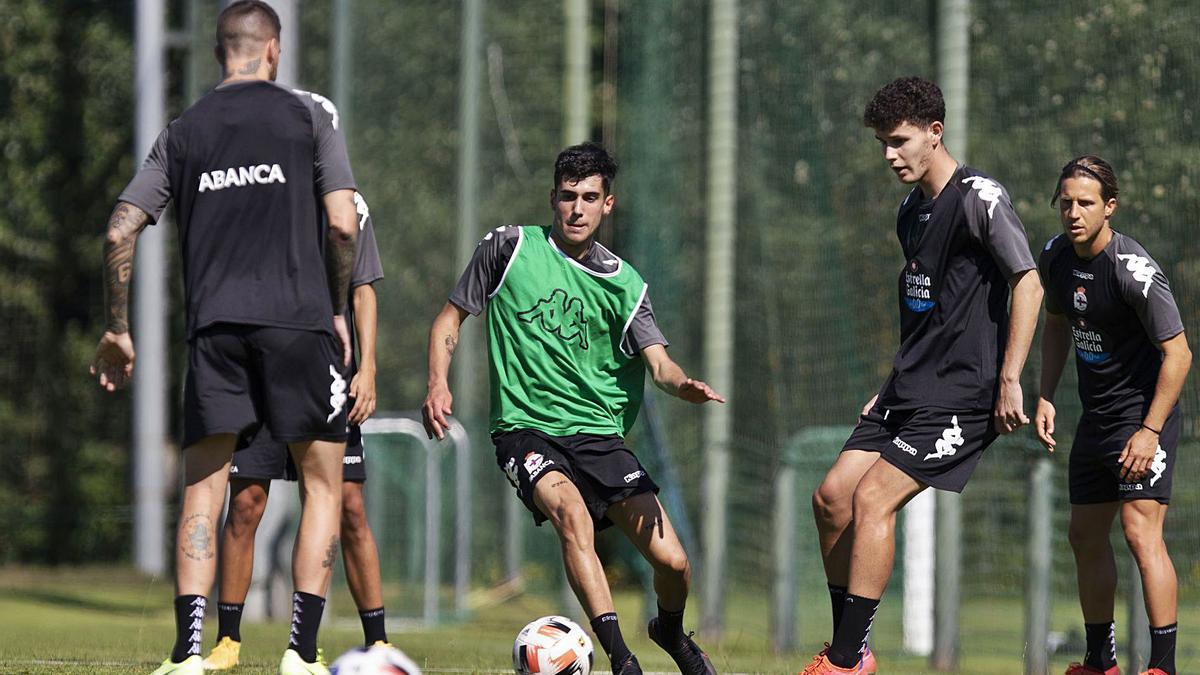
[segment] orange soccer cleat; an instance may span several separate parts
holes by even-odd
[[[813,657],[812,661],[799,675],[849,674],[862,675],[866,672],[864,669],[864,659],[860,659],[858,663],[848,668],[839,667],[830,662],[827,655],[829,646],[827,642],[825,647]]]

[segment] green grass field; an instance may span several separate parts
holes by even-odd
[[[90,673],[148,673],[165,657],[173,639],[170,580],[144,578],[125,568],[55,569],[0,568],[0,674]],[[470,621],[426,630],[390,630],[391,639],[428,672],[509,672],[511,640],[522,625],[535,617],[560,611],[549,598],[527,594],[477,611]],[[804,653],[779,658],[768,649],[767,605],[764,600],[735,594],[730,601],[726,635],[720,643],[704,642],[720,672],[767,673],[797,672],[828,636],[828,600],[822,596],[807,597],[801,607],[812,608],[801,616]],[[963,608],[961,673],[1009,675],[1022,672],[1022,607],[1017,599],[968,600]],[[286,641],[286,623],[244,624],[242,664],[234,673],[273,674]],[[871,640],[885,674],[931,672],[922,658],[903,655],[899,647],[899,609],[895,601],[883,605]],[[319,637],[326,654],[332,657],[362,640],[346,591],[337,589],[331,599],[332,612]],[[617,601],[626,635],[647,671],[673,672],[670,660],[650,643],[638,626],[639,596],[625,593]],[[1200,622],[1200,611],[1192,610],[1181,615],[1180,673],[1200,671],[1200,653],[1186,637]],[[1065,631],[1078,624],[1077,609],[1068,597],[1056,602],[1053,626]],[[1061,673],[1077,653],[1056,656],[1050,672]],[[205,647],[214,641],[216,622],[214,617],[206,623]],[[608,668],[602,656],[596,666]]]

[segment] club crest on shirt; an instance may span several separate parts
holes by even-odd
[[[1075,289],[1073,296],[1073,307],[1078,312],[1082,312],[1086,311],[1088,304],[1085,287],[1080,286]]]
[[[931,276],[927,274],[920,264],[914,259],[909,262],[904,271],[902,280],[904,291],[904,303],[911,311],[923,313],[928,311],[934,307],[936,302],[933,298],[933,286]]]

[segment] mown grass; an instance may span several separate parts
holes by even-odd
[[[173,639],[170,579],[149,579],[124,568],[53,569],[0,568],[0,673],[34,674],[65,673],[148,673],[165,657]],[[545,614],[561,612],[552,592],[544,596],[525,594],[476,611],[470,620],[429,629],[392,628],[390,638],[429,672],[508,672],[512,637],[525,622]],[[770,652],[766,599],[738,594],[733,588],[723,640],[703,642],[721,672],[770,673],[797,672],[828,636],[828,601],[822,594],[804,598],[801,618],[802,651],[796,655],[778,656]],[[1006,675],[1023,672],[1022,607],[1017,598],[968,599],[963,606],[961,673]],[[873,633],[873,644],[883,673],[896,674],[931,672],[924,658],[905,655],[900,648],[899,606],[894,600],[883,605]],[[274,673],[286,641],[287,627],[283,621],[243,625],[243,665],[233,672],[248,675]],[[333,656],[358,644],[361,638],[348,593],[338,589],[331,599],[331,612],[319,637],[326,654]],[[617,598],[623,629],[646,670],[672,672],[672,662],[646,639],[640,620],[640,595],[623,593]],[[1200,622],[1200,612],[1191,607],[1181,618],[1179,672],[1200,672],[1200,654],[1188,637]],[[1057,599],[1052,625],[1065,632],[1079,625],[1078,611],[1070,598]],[[1080,656],[1074,648],[1054,658],[1051,673],[1059,673]],[[215,635],[215,618],[206,624],[205,645],[210,646]],[[601,656],[596,667],[608,667]]]

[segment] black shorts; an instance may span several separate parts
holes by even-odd
[[[924,485],[954,492],[962,492],[974,471],[984,451],[999,436],[993,427],[991,411],[970,410],[958,411],[929,408],[910,411],[889,410],[877,404],[861,419],[842,449],[879,452],[885,460]]]
[[[581,494],[598,531],[613,524],[605,515],[611,506],[637,494],[648,492],[658,493],[659,488],[620,436],[585,434],[565,436],[551,436],[535,430],[516,430],[493,433],[497,463],[539,526],[548,519],[534,503],[533,490],[537,482],[550,473],[560,472],[573,482]]]
[[[268,424],[276,440],[287,442],[318,440],[341,441],[347,439],[346,418],[349,409],[347,368],[342,366],[342,347],[333,335],[313,331],[233,324],[218,324],[199,331],[189,343],[189,367],[185,383],[183,448],[187,448],[207,436],[225,433],[241,434],[252,432],[257,425]]]
[[[273,439],[267,426],[261,426],[251,435],[239,436],[237,448],[233,456],[230,472],[230,479],[259,480],[297,480],[298,474],[287,444]],[[364,446],[359,426],[350,426],[343,464],[343,480],[362,484],[366,479]]]
[[[1090,504],[1143,499],[1152,499],[1164,504],[1170,503],[1177,448],[1181,430],[1181,415],[1177,407],[1166,420],[1159,438],[1159,445],[1148,474],[1138,481],[1126,482],[1119,478],[1121,468],[1118,460],[1128,439],[1140,428],[1142,419],[1106,419],[1085,415],[1081,417],[1069,458],[1069,491],[1071,504]]]

